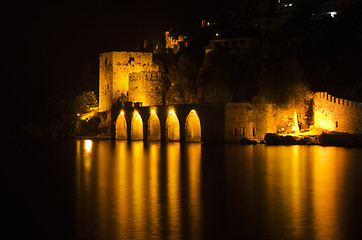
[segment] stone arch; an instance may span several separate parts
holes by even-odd
[[[115,138],[121,140],[127,140],[127,123],[124,115],[124,111],[121,111],[117,118],[116,122],[115,131]]]
[[[136,111],[134,111],[133,117],[131,123],[131,140],[143,140],[143,123],[142,118],[138,112]]]
[[[179,141],[180,139],[180,126],[179,121],[177,116],[173,110],[170,110],[170,111],[166,120],[166,126],[165,130],[166,134],[166,140],[171,141]]]
[[[188,142],[200,142],[201,140],[201,125],[200,120],[195,110],[191,110],[186,119],[185,126],[185,141]]]
[[[147,131],[148,140],[155,141],[160,141],[161,139],[161,131],[160,122],[158,116],[153,112],[150,116],[148,120]]]

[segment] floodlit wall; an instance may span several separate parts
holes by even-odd
[[[116,128],[115,135],[115,139],[122,140],[127,140],[127,124],[126,120],[124,116],[124,112],[122,111],[119,115],[116,121]]]
[[[153,141],[160,141],[161,139],[161,128],[159,119],[157,115],[158,114],[153,113],[149,118],[147,125],[148,140]]]
[[[152,61],[153,55],[152,53],[140,52],[117,52],[113,51],[109,52],[100,54],[99,61],[99,111],[105,111],[111,108],[112,104],[118,100],[122,96],[122,92],[126,97],[129,90],[129,74],[144,71],[158,71],[159,69],[157,65]]]
[[[314,114],[314,123],[315,127],[316,127],[330,131],[344,132],[354,134],[358,133],[361,134],[362,132],[362,104],[354,101],[334,97],[326,92],[317,92],[314,96],[314,108],[313,106]]]
[[[201,127],[200,120],[195,110],[191,110],[187,117],[186,116],[185,129],[185,141],[188,142],[200,142],[201,140]]]
[[[142,102],[142,106],[162,105],[162,81],[163,73],[154,71],[148,72],[142,71],[144,72],[132,73],[129,76],[129,83],[128,100],[134,102]]]
[[[256,140],[263,139],[266,133],[271,132],[276,132],[275,120],[272,115],[272,110],[269,105],[265,106],[256,106],[249,103],[225,103],[225,142],[239,142],[243,138],[247,138],[252,140]]]

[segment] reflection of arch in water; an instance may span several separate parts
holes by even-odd
[[[118,116],[116,123],[115,130],[115,138],[121,140],[127,140],[127,125],[126,120],[124,116],[124,111],[122,110]]]
[[[175,110],[170,110],[168,116],[166,120],[166,139],[169,141],[179,141],[180,139],[180,126],[178,118],[174,111]]]
[[[147,125],[148,133],[148,140],[154,141],[158,141],[161,140],[161,133],[160,122],[158,117],[154,110],[153,112],[152,110],[151,115],[148,120],[148,127]]]
[[[186,119],[185,128],[185,141],[190,142],[200,142],[201,140],[201,126],[199,118],[195,110],[191,110]]]
[[[133,117],[131,123],[131,140],[143,140],[143,122],[141,117],[137,111],[135,111],[133,115]]]

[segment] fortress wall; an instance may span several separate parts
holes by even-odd
[[[163,105],[162,98],[162,82],[163,72],[147,71],[148,72],[131,73],[129,76],[129,85],[128,100],[134,102],[142,102],[142,106]]]
[[[362,132],[362,107],[361,103],[356,102],[349,100],[334,97],[326,92],[316,92],[314,98],[314,126],[330,131],[344,132],[353,134]]]
[[[244,138],[254,139],[252,125],[253,127],[252,117],[252,113],[250,104],[246,103],[225,103],[225,142],[239,142],[241,138],[246,137]]]
[[[272,115],[271,108],[268,106],[265,107],[255,106],[249,103],[225,103],[225,142],[239,142],[242,138],[255,139],[263,139],[267,132],[276,132],[274,121]]]

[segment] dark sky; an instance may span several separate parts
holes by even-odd
[[[83,90],[97,90],[98,82],[98,55],[103,52],[115,50],[135,50],[139,40],[155,37],[170,28],[181,30],[199,21],[206,16],[212,15],[219,3],[208,1],[140,1],[101,1],[97,2],[85,1],[74,1],[44,4],[40,2],[32,1],[25,2],[11,1],[1,4],[2,13],[1,18],[3,35],[5,39],[2,55],[5,89],[15,97],[8,106],[11,108],[20,106],[24,112],[36,112],[37,106],[40,108],[51,96],[64,95],[73,96]]]

